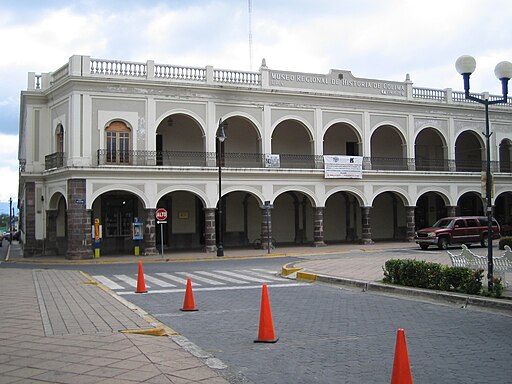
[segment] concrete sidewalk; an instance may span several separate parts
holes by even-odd
[[[228,383],[215,368],[226,368],[222,363],[202,351],[183,337],[175,334],[173,330],[162,325],[138,308],[91,282],[88,276],[77,271],[42,269],[0,268],[0,383],[100,383],[104,384],[137,383]]]

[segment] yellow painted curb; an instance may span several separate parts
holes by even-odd
[[[287,265],[294,264],[294,262],[291,263],[289,263],[283,266],[282,265],[281,275],[284,277],[288,276],[303,269],[304,268],[298,267],[290,267]]]
[[[164,328],[166,327],[154,327],[156,328],[142,329],[138,329],[120,330],[121,333],[130,334],[137,334],[155,336],[165,336],[176,335],[176,333],[174,332],[170,333]]]
[[[313,282],[317,280],[317,275],[312,273],[306,272],[297,272],[297,280],[300,280],[309,282]]]

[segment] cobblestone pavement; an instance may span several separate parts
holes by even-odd
[[[253,342],[258,333],[261,290],[247,290],[215,292],[197,292],[195,296],[198,313],[181,313],[174,302],[182,298],[178,294],[156,295],[150,297],[130,296],[130,300],[154,314],[159,320],[168,324],[198,345],[255,383],[275,384],[288,383],[390,383],[397,328],[405,329],[413,378],[415,383],[458,383],[462,384],[482,382],[492,374],[492,382],[512,382],[512,367],[509,362],[512,351],[512,317],[501,314],[479,311],[448,304],[443,305],[382,295],[317,283],[304,286],[269,288],[274,328],[279,340],[276,344],[259,344]]]

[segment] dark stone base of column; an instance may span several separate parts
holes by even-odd
[[[44,250],[45,256],[58,256],[58,250],[55,246],[55,248],[45,248],[45,252]]]
[[[32,240],[31,242],[30,240],[30,245],[26,244],[22,245],[23,252],[23,256],[24,258],[35,257],[40,257],[44,256],[43,251],[43,249],[44,245],[42,240]]]
[[[361,244],[366,245],[374,244],[374,241],[370,239],[362,239],[361,242]]]
[[[209,253],[215,253],[217,252],[217,248],[214,244],[213,246],[205,246],[204,248],[204,252]]]
[[[93,259],[94,257],[94,255],[92,251],[80,251],[76,252],[68,252],[65,257],[66,259],[71,260],[76,260]]]
[[[159,253],[155,246],[151,248],[146,248],[144,251],[143,255],[146,256],[153,256],[158,254]]]
[[[313,243],[313,247],[325,247],[326,245],[327,244],[323,241],[316,241]]]

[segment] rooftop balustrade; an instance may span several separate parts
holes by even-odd
[[[269,79],[269,69],[265,66],[261,67],[259,72],[222,69],[215,69],[211,66],[201,67],[181,66],[166,64],[155,63],[151,60],[144,62],[136,62],[91,58],[87,56],[72,56],[68,63],[54,72],[41,74],[29,73],[28,90],[43,90],[70,76],[83,76],[131,79],[145,79],[153,81],[168,81],[188,83],[201,83],[213,85],[226,85],[252,87],[258,89],[272,89],[272,85]],[[382,97],[394,97],[398,99],[453,104],[478,104],[465,98],[464,92],[454,91],[450,89],[435,89],[407,86],[403,94],[386,94]],[[496,105],[496,108],[512,108],[512,99],[506,103]],[[489,95],[490,100],[499,99],[502,95]]]

